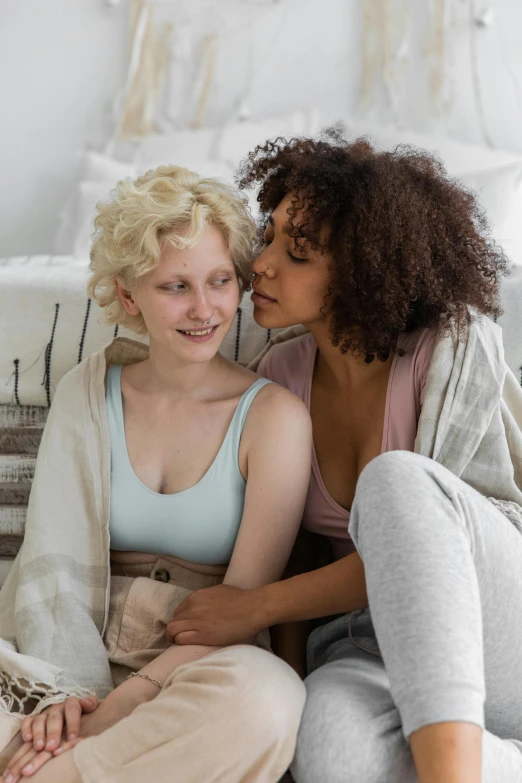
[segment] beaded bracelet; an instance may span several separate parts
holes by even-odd
[[[140,672],[134,672],[128,675],[126,679],[129,679],[133,677],[140,677],[147,680],[151,682],[161,690],[163,686],[160,682],[151,676],[147,674]]]

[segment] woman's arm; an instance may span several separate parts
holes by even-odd
[[[196,592],[174,612],[174,621],[168,625],[169,636],[179,644],[232,644],[254,635],[264,628],[278,624],[318,618],[368,607],[363,563],[358,553],[353,553],[330,565],[284,580],[249,590],[241,590],[224,585]]]
[[[247,477],[243,516],[231,560],[222,585],[197,592],[210,599],[233,588],[251,591],[281,578],[293,547],[300,525],[310,478],[312,438],[310,417],[304,404],[292,393],[276,385],[269,385],[262,390],[251,406],[243,432],[241,446],[245,450]],[[191,606],[192,595],[176,609],[181,612]],[[179,635],[175,642],[189,644],[189,638]],[[252,635],[247,633],[235,641],[250,639]],[[169,625],[167,631],[168,637],[173,639]]]
[[[363,562],[356,551],[332,564],[305,574],[298,575],[284,581],[268,585],[251,592],[250,600],[253,608],[257,605],[256,614],[259,618],[258,622],[264,622],[268,619],[271,624],[318,618],[365,608],[368,604]]]
[[[313,621],[307,620],[274,625],[270,628],[271,644],[274,653],[288,663],[303,679],[306,674],[306,649],[308,637],[313,628]],[[298,535],[283,577],[285,579],[316,569],[319,565],[322,546],[326,539],[301,528]]]
[[[245,589],[253,589],[280,579],[288,562],[300,525],[310,478],[312,441],[311,423],[307,409],[297,397],[287,390],[275,385],[271,385],[264,388],[253,402],[243,430],[242,443],[246,454],[247,480],[243,515],[232,557],[223,584]]]

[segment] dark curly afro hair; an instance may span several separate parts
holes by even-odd
[[[499,315],[498,298],[499,280],[508,263],[502,249],[491,238],[487,221],[472,192],[448,177],[440,161],[430,153],[403,145],[392,151],[378,151],[364,138],[348,143],[340,126],[325,130],[318,139],[276,139],[256,148],[241,165],[238,181],[242,189],[260,183],[258,198],[263,222],[287,194],[295,196],[289,209],[290,234],[298,244],[303,243],[331,254],[331,281],[324,311],[330,320],[332,341],[344,353],[365,354],[369,362],[375,356],[385,361],[401,332],[437,326],[446,331],[454,324],[466,328],[474,311],[492,316]]]

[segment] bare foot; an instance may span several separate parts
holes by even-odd
[[[4,772],[7,765],[10,760],[24,743],[22,737],[20,730],[11,741],[0,752],[0,776]]]

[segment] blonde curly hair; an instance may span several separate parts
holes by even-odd
[[[193,172],[179,166],[160,166],[133,181],[129,179],[120,181],[110,195],[110,200],[98,203],[90,259],[91,276],[88,285],[88,292],[104,310],[107,322],[121,324],[139,333],[147,333],[142,315],[133,316],[127,313],[118,298],[115,279],[127,290],[131,290],[143,276],[155,268],[159,262],[162,242],[166,240],[179,250],[193,247],[200,239],[206,227],[211,225],[219,230],[228,246],[238,279],[241,293],[249,288],[252,277],[251,269],[256,233],[256,227],[245,199],[230,186],[214,178],[202,178]]]

